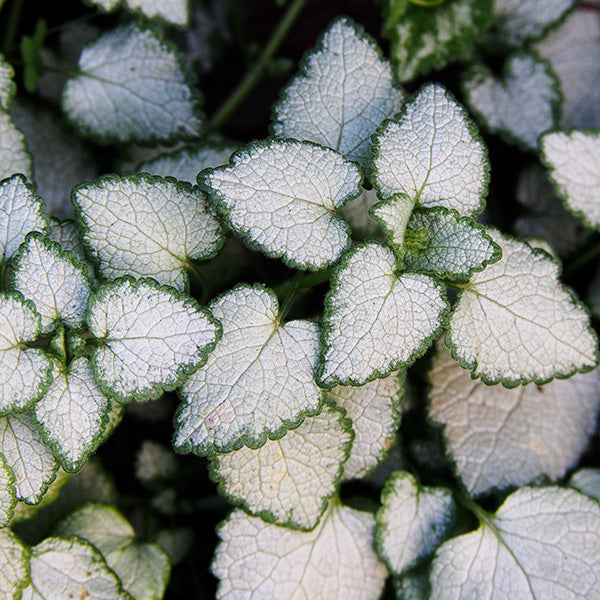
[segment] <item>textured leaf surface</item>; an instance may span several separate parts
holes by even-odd
[[[485,148],[464,110],[442,86],[430,84],[422,88],[413,99],[407,102],[401,114],[393,120],[384,124],[377,134],[374,147],[374,183],[384,199],[397,194],[405,194],[423,207],[442,206],[469,215],[482,209],[482,200],[487,192],[488,174],[488,164]]]
[[[561,19],[568,10],[575,4],[577,0],[494,0],[494,33],[503,41],[515,46],[520,46],[523,42],[539,38],[550,28]]]
[[[323,355],[320,376],[321,382],[330,387],[333,383],[360,385],[372,379],[386,375],[402,366],[406,366],[423,353],[442,325],[446,306],[440,286],[428,276],[419,274],[396,275],[396,260],[391,250],[375,243],[355,247],[345,258],[332,278],[332,288],[326,299],[325,317],[323,329]]]
[[[367,161],[371,144],[370,137],[382,122],[400,110],[404,99],[404,92],[395,86],[390,64],[382,59],[380,50],[374,41],[358,26],[347,18],[338,18],[324,33],[314,50],[304,58],[302,70],[283,91],[281,99],[274,109],[273,133],[279,137],[312,141],[337,150],[348,158],[364,166]]]
[[[89,307],[88,320],[90,332],[102,342],[91,357],[95,377],[103,392],[124,401],[134,398],[141,401],[157,398],[166,390],[171,390],[180,385],[187,374],[203,362],[218,338],[220,331],[218,323],[192,299],[184,296],[179,297],[171,288],[157,286],[152,280],[142,280],[135,282],[126,278],[103,287],[92,297]]]
[[[100,553],[84,540],[74,538],[67,540],[51,537],[31,549],[31,584],[23,591],[23,600],[54,600],[72,598],[84,598],[88,600],[131,600],[131,596],[122,590],[119,580],[106,564]]]
[[[256,450],[245,447],[227,454],[217,455],[213,460],[213,473],[220,482],[221,490],[249,512],[271,522],[308,530],[315,526],[327,506],[327,500],[336,490],[336,486],[352,444],[352,434],[349,420],[341,418],[341,413],[327,406],[320,415],[306,418],[298,428],[287,432],[280,440],[267,440],[264,446]]]
[[[79,61],[80,74],[68,81],[63,94],[62,108],[76,126],[86,134],[103,143],[136,141],[141,142],[165,141],[184,138],[188,139],[198,136],[202,123],[202,116],[198,109],[196,93],[191,86],[175,49],[164,42],[154,30],[141,28],[134,24],[117,27],[84,48]]]
[[[477,38],[481,34],[491,15],[492,0],[455,0],[451,2],[424,4],[419,6],[409,3],[402,15],[396,20],[387,16],[385,24],[385,34],[391,41],[391,57],[395,67],[395,73],[401,81],[408,81],[433,69],[440,69],[450,62],[467,56],[471,51]],[[386,0],[383,6],[391,12],[398,3],[393,0]]]
[[[600,501],[600,469],[596,468],[582,468],[573,473],[573,474],[569,480],[569,485],[587,495]]]
[[[398,256],[403,256],[405,247],[405,235],[409,220],[415,206],[414,200],[405,194],[397,194],[389,199],[379,202],[372,207],[370,213],[375,220],[380,223],[385,232],[388,234],[388,244],[394,248]]]
[[[544,136],[541,141],[541,148],[544,159],[550,169],[550,177],[555,184],[558,192],[565,200],[568,208],[576,214],[583,217],[587,223],[596,228],[600,228],[600,132],[589,132],[576,130],[569,132],[552,132]]]
[[[87,264],[85,254],[84,247],[81,243],[80,238],[80,229],[77,223],[71,220],[61,220],[54,218],[50,218],[50,229],[47,235],[48,239],[61,245],[62,248],[70,252],[81,262]]]
[[[20,295],[14,294],[8,295],[0,294],[0,415],[13,411],[22,410],[43,395],[51,380],[51,361],[40,349],[28,348],[24,344],[36,339],[40,331],[40,319],[30,303],[24,301]]]
[[[390,477],[382,493],[382,505],[377,514],[377,547],[380,555],[394,574],[399,575],[414,566],[418,561],[428,558],[445,538],[454,521],[455,508],[451,493],[448,489],[436,487],[420,487],[410,473],[399,470]]]
[[[233,229],[270,256],[279,257],[292,266],[316,269],[322,268],[335,261],[349,244],[348,227],[337,215],[338,209],[361,192],[361,176],[356,165],[334,151],[311,143],[288,140],[253,145],[233,155],[230,166],[215,169],[199,179],[200,184],[218,202],[218,207]]]
[[[176,432],[173,444],[182,451],[193,451],[200,455],[239,448],[244,444],[255,448],[264,445],[267,436],[281,437],[285,430],[299,424],[305,416],[318,412],[322,401],[322,393],[315,382],[314,371],[317,358],[318,332],[316,324],[306,321],[293,321],[280,325],[277,300],[271,291],[259,285],[252,286],[240,285],[211,303],[210,310],[223,326],[223,336],[203,367],[197,370],[185,383],[181,391],[184,401],[176,417]]]
[[[4,56],[0,53],[0,109],[8,110],[8,108],[16,91],[16,86],[14,82],[14,70],[10,64],[6,60]]]
[[[21,173],[31,180],[32,176],[32,161],[25,142],[25,139],[21,131],[17,128],[8,112],[0,108],[0,180],[9,177],[14,174]]]
[[[464,75],[463,85],[467,101],[471,108],[491,132],[500,134],[530,150],[536,150],[539,136],[558,123],[561,98],[558,81],[546,62],[531,54],[520,53],[512,55],[506,61],[502,75],[498,79],[487,66],[475,66]]]
[[[2,454],[0,454],[0,530],[10,524],[17,501],[15,496],[14,475]]]
[[[408,224],[409,231],[416,232],[424,229],[427,234],[424,248],[407,246],[404,256],[404,268],[410,271],[417,271],[450,278],[470,277],[473,272],[480,271],[488,264],[499,260],[501,253],[500,249],[474,220],[468,217],[462,217],[456,212],[440,208],[413,211]]]
[[[0,577],[0,597],[4,600],[18,600],[21,596],[21,590],[27,584],[27,580],[29,573],[29,557],[26,549],[12,532],[7,527],[0,529],[0,563],[2,566],[2,577]]]
[[[54,448],[63,468],[70,472],[79,470],[88,456],[97,448],[108,420],[109,402],[94,382],[92,370],[87,359],[81,358],[73,362],[68,371],[62,369],[56,374],[52,383],[44,397],[35,406],[35,418],[42,426],[46,441]]]
[[[542,387],[533,384],[509,390],[501,386],[488,386],[481,382],[472,380],[469,372],[461,367],[440,344],[429,375],[431,384],[429,414],[432,420],[444,425],[444,435],[447,449],[455,462],[457,471],[469,492],[478,495],[493,489],[527,484],[544,474],[553,480],[561,478],[578,461],[595,429],[597,412],[600,405],[600,371],[578,374],[566,380],[556,380]]]
[[[187,25],[189,20],[189,0],[126,0],[126,5],[133,10],[140,10],[147,18],[160,18],[176,25],[183,26]]]
[[[37,233],[28,236],[18,255],[14,269],[14,288],[22,293],[25,299],[33,302],[41,318],[41,333],[50,333],[58,321],[74,328],[79,328],[83,323],[91,290],[90,282],[91,278],[87,268],[61,249],[59,245],[48,241]]]
[[[184,270],[192,259],[205,259],[214,255],[222,245],[223,237],[220,225],[209,209],[205,198],[198,189],[171,179],[162,179],[142,174],[119,178],[111,176],[77,187],[73,194],[76,209],[84,227],[84,238],[98,261],[101,273],[110,280],[125,275],[139,277],[152,277],[160,283],[182,290],[187,286],[187,275]]]
[[[394,441],[400,420],[400,403],[404,393],[403,384],[404,376],[395,373],[385,378],[374,380],[361,387],[347,386],[337,386],[328,391],[328,397],[338,406],[346,411],[346,416],[351,419],[354,438],[348,459],[344,465],[344,480],[359,479],[363,477],[383,460]]]
[[[592,600],[600,597],[600,507],[598,503],[572,490],[551,488],[523,488],[509,496],[498,512],[475,532],[455,538],[447,542],[438,550],[431,572],[432,600],[451,600],[468,597],[497,599],[510,597],[526,600],[549,598]]]
[[[78,536],[88,541],[101,552],[108,566],[116,573],[124,589],[136,600],[160,600],[163,596],[170,572],[170,565],[167,557],[156,544],[136,543],[134,530],[127,520],[111,506],[99,504],[87,504],[77,510],[59,524],[54,534],[64,537]]]
[[[600,14],[594,10],[586,10],[580,7],[566,19],[564,23],[536,45],[536,50],[551,63],[552,68],[559,78],[563,95],[562,116],[561,123],[563,127],[600,127]]]
[[[28,233],[32,231],[46,232],[49,222],[42,201],[34,192],[32,187],[26,183],[22,176],[16,175],[0,182],[0,242],[1,260],[5,261],[13,257]]]
[[[597,364],[597,339],[590,328],[589,317],[583,308],[558,280],[559,267],[545,252],[534,250],[527,244],[507,237],[491,229],[489,234],[503,251],[502,259],[474,275],[462,293],[451,318],[447,340],[456,359],[487,383],[502,383],[508,387],[532,381],[543,383],[555,377],[566,377],[577,371],[589,370]]]
[[[307,599],[314,598],[344,598],[348,600],[372,600],[380,596],[388,572],[372,550],[374,519],[371,514],[336,505],[326,513],[317,527],[311,532],[300,532],[268,524],[256,517],[251,517],[239,510],[232,513],[218,530],[221,541],[217,547],[212,567],[213,572],[220,581],[217,593],[218,600],[227,600],[251,596]]]
[[[38,503],[55,476],[58,466],[50,450],[44,443],[31,416],[23,414],[0,418],[0,451],[4,456],[8,465],[14,473],[16,494],[17,498],[31,504]]]

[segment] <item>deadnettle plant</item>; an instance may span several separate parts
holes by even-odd
[[[72,174],[69,206],[41,174],[46,141],[17,122],[32,123],[26,105],[18,107],[13,67],[0,57],[0,600],[81,598],[150,600],[164,597],[171,572],[190,553],[192,529],[171,527],[149,534],[150,524],[195,510],[166,482],[177,477],[182,453],[203,457],[219,492],[234,509],[219,523],[212,567],[219,599],[376,599],[394,589],[398,598],[600,598],[600,470],[594,466],[574,472],[595,431],[600,399],[599,350],[589,310],[561,280],[561,257],[600,228],[600,114],[597,109],[600,60],[581,65],[576,54],[600,53],[600,15],[569,0],[449,0],[436,2],[383,0],[383,33],[390,39],[390,61],[362,27],[345,16],[331,22],[273,106],[269,136],[243,145],[208,136],[196,85],[166,24],[187,28],[200,17],[184,2],[96,2],[100,9],[142,12],[143,16],[88,39],[62,90],[61,110],[78,133],[98,144],[154,144],[135,169],[115,167],[113,174]],[[138,482],[154,494],[142,518],[113,496],[91,457],[113,432],[118,437],[123,412],[154,411],[176,391],[177,409],[166,433],[176,454],[155,440],[145,439],[134,462]],[[495,171],[479,128],[515,145],[529,157],[514,193],[532,212],[516,222],[516,237],[485,208]],[[51,96],[41,62],[44,28],[23,49],[27,85]],[[461,87],[452,91],[434,80],[417,85],[411,81],[456,60]],[[410,430],[399,430],[403,413],[423,430],[409,446]],[[304,2],[291,2],[279,32],[290,25]],[[590,308],[598,311],[600,285],[590,290]],[[30,533],[50,518],[41,538]],[[180,144],[164,154],[156,144]]]

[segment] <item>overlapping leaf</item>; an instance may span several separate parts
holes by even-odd
[[[14,480],[14,475],[11,469],[6,462],[4,457],[0,452],[0,529],[10,524],[17,501],[15,493]]]
[[[395,86],[390,65],[382,59],[380,48],[361,28],[347,18],[342,17],[333,22],[320,39],[315,49],[304,58],[301,71],[283,91],[280,101],[275,105],[274,114],[273,133],[278,137],[312,141],[337,150],[349,159],[365,165],[369,154],[371,136],[382,122],[400,110],[404,99],[404,92]]]
[[[164,42],[159,34],[151,29],[143,29],[135,24],[121,26],[104,34],[97,40],[84,48],[79,61],[79,74],[68,81],[63,94],[63,110],[80,130],[101,143],[138,141],[146,143],[179,139],[190,139],[198,136],[202,125],[202,116],[198,109],[198,95],[191,85],[187,74],[182,67],[181,60],[174,47]]]
[[[158,18],[179,26],[184,26],[188,25],[189,17],[189,0],[87,0],[88,2],[97,6],[106,11],[111,11],[121,4],[131,11],[138,11],[148,18]]]
[[[234,154],[230,165],[212,170],[199,179],[200,184],[215,200],[221,213],[228,221],[233,230],[270,256],[279,257],[292,266],[315,269],[323,268],[336,260],[349,244],[348,226],[337,215],[337,211],[349,200],[361,194],[361,176],[356,165],[335,151],[312,143],[284,140],[252,145]]]
[[[210,211],[205,198],[198,189],[183,182],[141,174],[122,177],[107,176],[92,183],[79,186],[73,191],[73,200],[85,231],[84,238],[98,262],[101,273],[110,280],[125,275],[137,277],[152,277],[160,283],[170,285],[180,290],[187,286],[187,276],[185,270],[191,260],[201,260],[213,256],[223,244],[223,235],[218,221]]]
[[[582,468],[574,472],[569,481],[570,486],[595,499],[600,501],[600,469],[596,468]]]
[[[245,444],[253,448],[261,447],[268,437],[279,438],[288,429],[298,425],[304,417],[319,412],[322,400],[322,392],[315,383],[314,374],[317,358],[318,330],[316,324],[299,320],[281,324],[275,294],[262,286],[240,285],[211,303],[209,309],[223,325],[223,336],[203,367],[197,370],[185,383],[181,391],[184,401],[176,416],[176,432],[173,444],[181,451],[193,451],[202,456],[216,451],[226,452]]]
[[[590,327],[589,317],[582,306],[558,281],[559,267],[545,252],[533,249],[527,244],[507,237],[491,229],[488,234],[502,248],[502,260],[488,266],[480,273],[475,273],[462,292],[450,320],[447,342],[462,365],[473,370],[473,375],[491,384],[501,382],[508,387],[529,382],[545,383],[556,377],[566,377],[577,371],[591,370],[598,362],[597,339]]]
[[[16,86],[14,82],[14,70],[10,64],[6,60],[4,56],[0,53],[0,110],[8,110],[9,106],[16,91]]]
[[[374,144],[374,184],[383,199],[399,194],[405,194],[415,202],[424,207],[439,206],[455,210],[464,215],[470,215],[481,210],[488,183],[488,164],[485,148],[464,110],[442,86],[430,84],[423,87],[414,98],[407,102],[401,114],[393,120],[386,122],[377,133]]]
[[[21,590],[28,584],[29,568],[29,556],[27,550],[13,533],[7,528],[0,528],[0,563],[2,566],[2,577],[0,577],[0,597],[4,600],[19,600],[21,597]]]
[[[32,160],[26,145],[24,136],[20,130],[15,125],[13,120],[8,112],[0,108],[0,180],[10,177],[14,174],[21,173],[31,180],[32,176]]]

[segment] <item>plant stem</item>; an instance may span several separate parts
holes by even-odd
[[[2,46],[2,53],[6,56],[11,47],[13,46],[15,37],[17,32],[23,8],[24,0],[13,0],[12,6],[9,15],[4,35],[4,40]]]
[[[317,272],[311,272],[304,274],[298,273],[291,279],[280,285],[275,287],[274,290],[279,299],[285,298],[293,291],[299,292],[308,291],[314,287],[329,280],[331,276],[331,269],[325,269]]]
[[[225,103],[211,120],[208,126],[209,130],[218,130],[236,110],[256,84],[261,76],[266,65],[275,53],[299,14],[303,8],[307,0],[294,0],[285,13],[257,61]]]
[[[438,6],[444,3],[446,1],[444,0],[408,0],[413,4],[422,7],[426,7],[426,8]]]
[[[467,495],[454,490],[454,494],[458,502],[470,512],[476,516],[480,524],[485,524],[492,528],[496,532],[496,528],[492,520],[492,516],[469,497]]]
[[[571,275],[576,271],[598,256],[600,253],[600,243],[587,250],[587,251],[580,255],[569,264],[565,268],[563,272],[563,277],[567,277]]]
[[[186,265],[187,270],[194,280],[194,281],[201,289],[201,296],[199,302],[202,306],[206,303],[208,291],[208,286],[205,278],[195,264],[190,261]]]

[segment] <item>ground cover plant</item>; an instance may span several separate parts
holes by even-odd
[[[0,0],[0,534],[0,599],[321,598],[600,598],[600,465],[598,456],[600,268],[600,4],[570,0],[388,0],[328,4],[298,0],[257,3],[194,1],[77,0],[33,14],[22,0]]]

